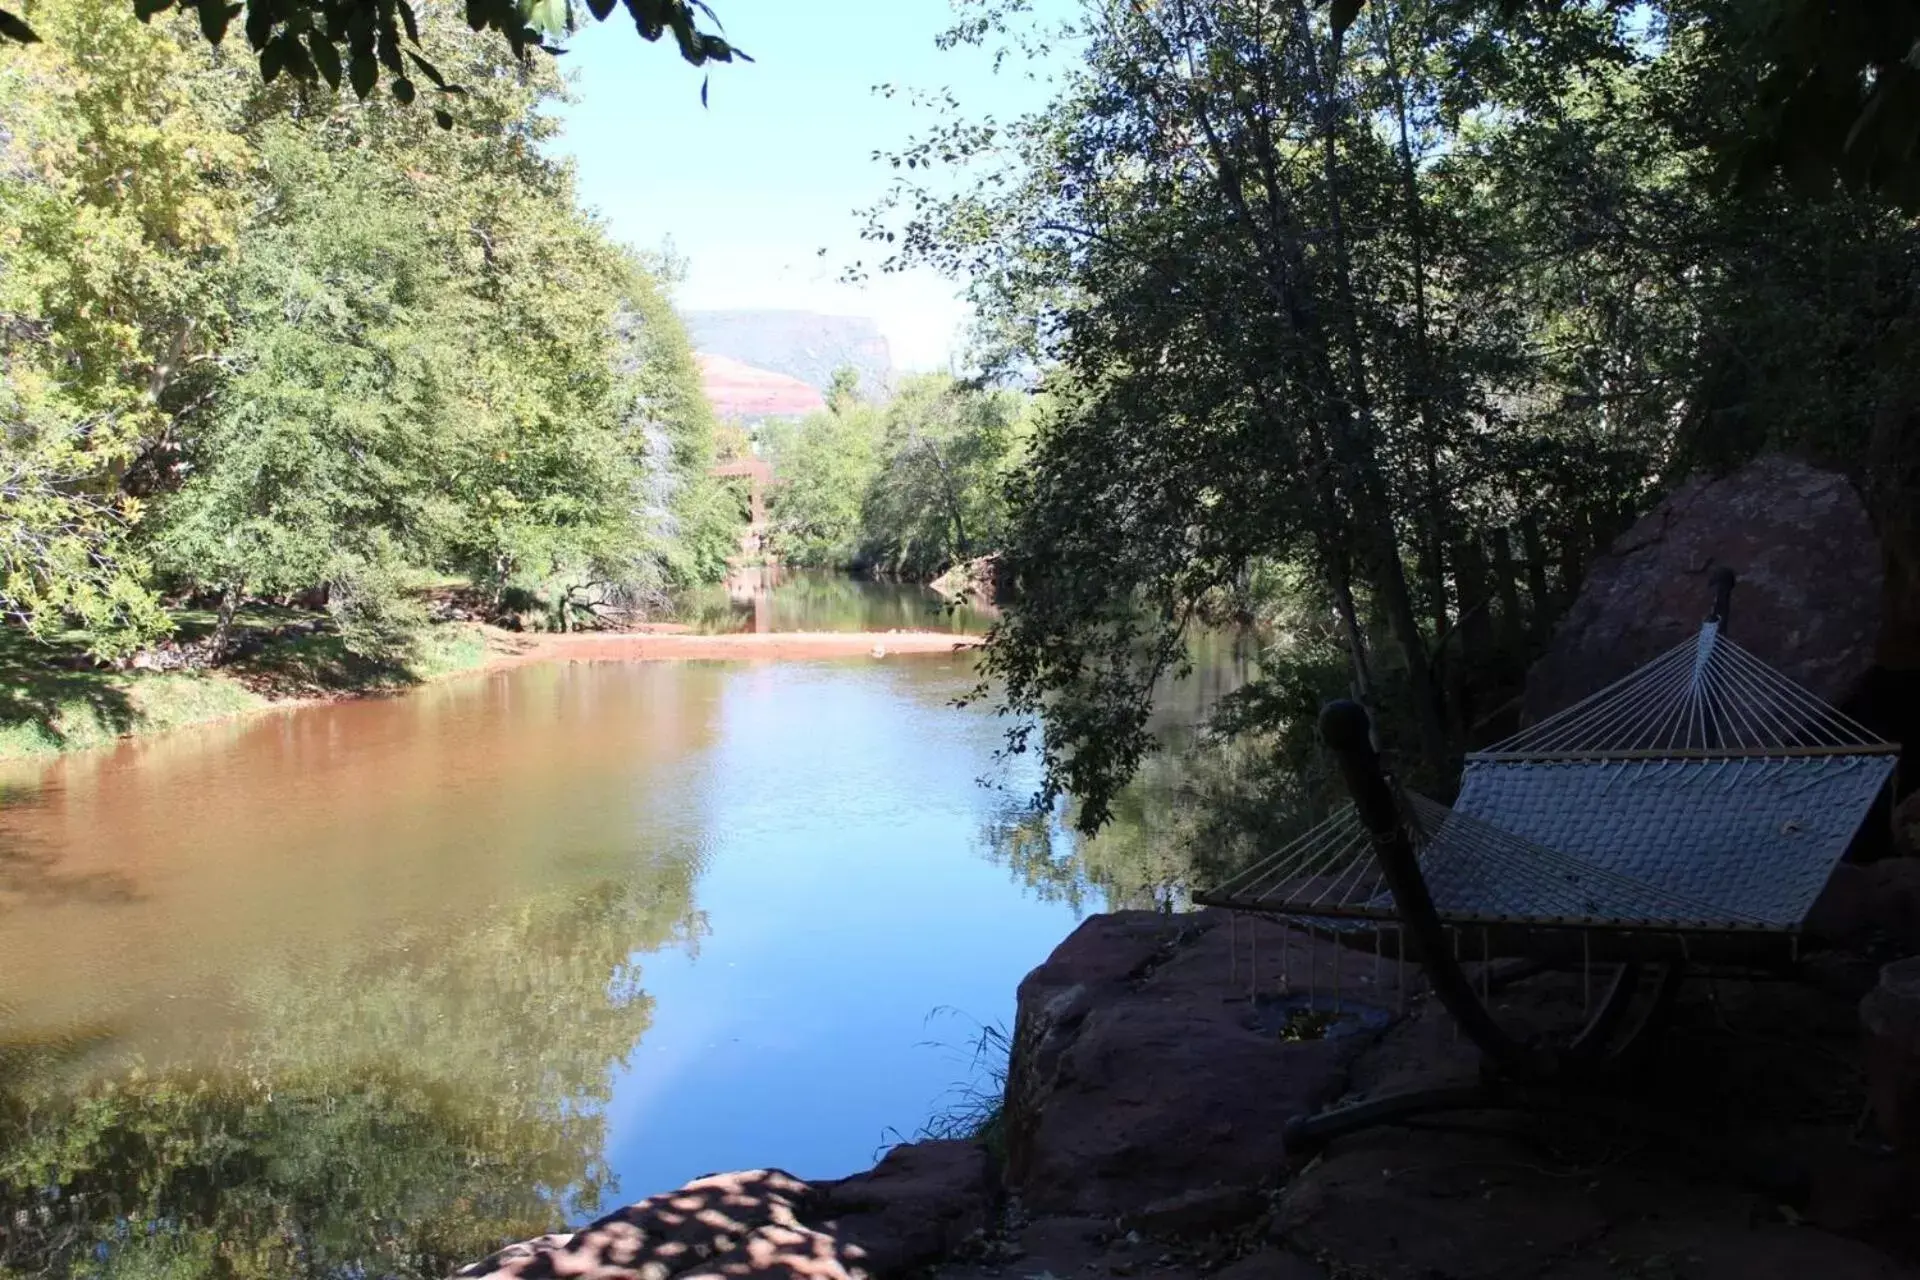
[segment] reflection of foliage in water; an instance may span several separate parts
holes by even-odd
[[[1292,829],[1304,799],[1292,776],[1278,770],[1271,739],[1243,737],[1225,740],[1205,739],[1186,748],[1166,750],[1146,758],[1136,776],[1113,800],[1111,824],[1091,838],[1073,827],[1070,805],[1043,812],[1023,807],[1005,813],[989,834],[989,848],[1044,899],[1064,901],[1080,912],[1091,889],[1099,891],[1105,909],[1184,910],[1193,890],[1240,865],[1276,833]]]
[[[775,631],[920,630],[985,631],[991,619],[970,608],[949,608],[933,592],[916,584],[872,581],[834,572],[784,569],[769,598],[771,625]],[[744,592],[734,599],[723,585],[684,592],[675,603],[674,617],[702,632],[719,633],[753,629],[755,617],[752,596]]]
[[[247,975],[237,996],[251,1024],[196,1060],[0,1045],[0,1273],[113,1277],[442,1276],[462,1262],[593,1208],[612,1184],[601,1154],[612,1069],[635,1048],[652,1012],[634,955],[675,943],[694,945],[705,924],[691,906],[693,868],[675,861],[580,893],[555,895],[493,919],[398,939],[353,962],[286,965]]]
[[[1071,802],[1043,812],[1022,805],[1005,811],[988,831],[987,846],[1043,897],[1083,910],[1088,890],[1099,890],[1106,909],[1185,910],[1195,889],[1216,882],[1320,820],[1339,797],[1313,737],[1317,711],[1324,699],[1340,692],[1341,656],[1293,639],[1268,644],[1260,655],[1257,678],[1239,643],[1215,633],[1198,638],[1189,650],[1198,680],[1189,680],[1185,701],[1163,690],[1156,700],[1161,748],[1144,758],[1132,780],[1111,799],[1111,823],[1091,838],[1078,830]]]

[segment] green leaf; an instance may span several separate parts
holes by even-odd
[[[198,13],[203,36],[214,45],[220,44],[232,19],[242,12],[242,5],[223,3],[219,0],[199,0]]]
[[[358,97],[363,100],[371,93],[377,81],[378,75],[377,63],[370,55],[357,50],[352,56],[349,66],[349,77],[351,86]]]
[[[425,77],[437,88],[443,91],[448,91],[449,87],[443,76],[436,67],[418,54],[408,50],[408,57]]]
[[[39,38],[29,25],[12,13],[5,10],[0,10],[0,39],[26,44],[39,42]]]
[[[397,30],[390,23],[378,31],[377,38],[378,61],[394,75],[400,76],[405,74],[405,64],[401,56]]]
[[[395,98],[403,105],[409,105],[415,100],[416,92],[415,87],[410,80],[403,76],[394,78],[390,85],[390,90]]]
[[[261,75],[268,84],[275,80],[285,64],[285,48],[280,40],[272,40],[261,51],[258,58]]]
[[[626,6],[635,23],[636,29],[643,38],[651,42],[657,40],[665,32],[667,21],[667,9],[664,0],[625,0]]]
[[[257,51],[264,51],[271,36],[274,23],[274,11],[271,5],[256,0],[246,11],[245,31],[250,45]]]
[[[297,36],[290,32],[285,32],[273,42],[281,46],[283,67],[291,75],[305,83],[311,83],[316,77],[316,69],[305,48]]]
[[[435,109],[434,114],[435,123],[443,130],[451,130],[453,126],[453,118],[446,110]]]
[[[338,91],[342,77],[342,66],[338,51],[332,42],[318,32],[309,32],[308,43],[313,60],[320,75],[333,91]]]
[[[589,10],[597,21],[605,21],[612,12],[615,6],[615,0],[586,0]]]
[[[1333,0],[1330,9],[1330,20],[1333,32],[1336,37],[1344,33],[1357,17],[1362,7],[1363,0]]]
[[[407,0],[397,0],[397,7],[400,13],[408,39],[416,46],[420,44],[419,28],[414,10]]]
[[[140,21],[149,22],[154,15],[172,7],[174,0],[135,0],[135,12]]]
[[[700,65],[705,59],[690,16],[683,10],[676,8],[670,17],[669,22],[684,60],[694,65]]]

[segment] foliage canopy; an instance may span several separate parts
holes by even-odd
[[[1389,715],[1389,739],[1414,745],[1413,777],[1440,790],[1492,702],[1478,667],[1487,549],[1511,555],[1517,531],[1576,562],[1694,464],[1788,443],[1889,478],[1913,474],[1897,412],[1912,326],[1893,319],[1915,233],[1885,202],[1765,178],[1748,190],[1726,184],[1724,146],[1767,101],[1755,30],[1734,4],[1478,6],[1398,0],[1356,4],[1087,0],[1070,28],[1081,56],[1046,109],[1012,122],[945,114],[899,156],[902,178],[869,227],[895,266],[930,265],[973,283],[991,368],[1044,371],[1047,394],[1025,467],[1013,475],[1002,568],[1015,594],[987,657],[1014,722],[1011,747],[1042,752],[1047,798],[1074,795],[1082,825],[1096,828],[1152,744],[1153,690],[1184,658],[1193,626],[1222,612],[1269,612],[1279,572],[1288,620],[1273,670],[1230,708],[1242,730],[1299,729],[1297,690],[1276,696],[1296,653],[1345,652],[1346,671],[1316,693],[1355,692]],[[954,38],[993,42],[1023,18],[979,4]],[[1795,264],[1790,284],[1768,280],[1773,260]],[[1812,400],[1849,407],[1821,422]]]
[[[369,654],[402,657],[421,612],[408,593],[422,575],[466,574],[498,600],[512,589],[544,594],[562,626],[592,610],[653,602],[668,585],[717,573],[732,520],[707,481],[715,430],[684,335],[653,269],[616,246],[576,205],[570,174],[538,149],[555,126],[541,109],[561,91],[553,72],[485,44],[455,44],[472,127],[449,135],[389,100],[356,105],[257,80],[172,13],[142,23],[116,2],[75,0],[39,17],[45,42],[10,56],[0,74],[9,163],[0,190],[12,233],[1,247],[8,433],[0,445],[0,598],[13,616],[43,634],[79,624],[104,656],[124,652],[165,628],[157,593],[213,594],[228,617],[240,599],[326,592],[344,634]],[[444,36],[448,18],[428,12],[422,37]]]

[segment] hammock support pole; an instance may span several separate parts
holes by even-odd
[[[1640,963],[1621,963],[1598,1007],[1564,1052],[1519,1042],[1498,1025],[1489,1008],[1492,985],[1490,953],[1482,955],[1483,992],[1477,993],[1448,941],[1390,786],[1372,749],[1365,710],[1352,703],[1334,703],[1324,710],[1320,725],[1327,744],[1334,750],[1399,912],[1401,938],[1410,936],[1431,988],[1454,1022],[1481,1049],[1493,1071],[1481,1083],[1416,1090],[1371,1099],[1289,1121],[1283,1134],[1291,1152],[1298,1154],[1345,1135],[1438,1112],[1539,1107],[1545,1098],[1549,1110],[1573,1106],[1582,1086],[1631,1066],[1641,1047],[1664,1023],[1678,995],[1685,967],[1674,962],[1664,965],[1652,998],[1638,1019],[1627,1025],[1645,971]]]
[[[1459,1026],[1503,1073],[1519,1080],[1536,1080],[1550,1077],[1556,1069],[1551,1056],[1544,1057],[1508,1035],[1494,1020],[1447,944],[1447,932],[1439,917],[1391,789],[1371,742],[1369,716],[1359,704],[1342,700],[1327,705],[1320,718],[1321,735],[1335,755],[1361,821],[1371,837],[1372,851],[1396,904],[1400,924],[1427,976],[1430,988]]]

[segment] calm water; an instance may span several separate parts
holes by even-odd
[[[936,593],[916,585],[864,581],[820,571],[774,569],[761,571],[775,586],[767,591],[766,580],[748,577],[690,592],[678,602],[679,616],[702,632],[739,632],[935,630],[977,634],[985,632],[992,619],[973,607],[948,605]]]
[[[0,1270],[88,1264],[108,1274],[434,1274],[499,1242],[717,1169],[775,1164],[809,1177],[848,1174],[952,1104],[978,1023],[1010,1023],[1015,984],[1076,922],[1073,907],[1030,890],[993,857],[992,835],[1011,798],[978,783],[987,774],[1020,792],[1032,779],[996,773],[997,721],[950,703],[973,682],[970,658],[780,664],[552,664],[445,683],[400,699],[314,708],[127,745],[14,777],[0,814]],[[877,590],[869,610],[898,609],[903,593]]]

